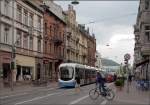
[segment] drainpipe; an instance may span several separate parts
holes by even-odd
[[[1,2],[3,1],[0,0],[0,49],[1,47]]]
[[[15,78],[15,71],[16,73],[15,68],[16,70],[15,63],[15,46],[14,33],[14,28],[15,30],[14,25],[14,4],[15,0],[13,0],[12,3],[12,50],[11,55],[12,53],[11,58],[11,91],[15,90],[14,89],[14,85],[13,87],[14,83],[14,78],[15,80],[14,76]]]

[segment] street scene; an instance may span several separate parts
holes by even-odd
[[[150,105],[150,17],[150,0],[117,1],[105,0],[101,1],[95,0],[88,1],[78,0],[22,0],[0,0],[0,105],[52,105],[56,104],[65,105],[75,105],[79,104],[86,105]]]

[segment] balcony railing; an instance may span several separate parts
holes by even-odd
[[[67,37],[70,38],[72,33],[70,32],[72,31],[67,31]]]
[[[59,60],[63,61],[64,60],[64,56],[62,55],[57,55],[56,59],[57,58]]]
[[[54,44],[58,46],[62,44],[63,43],[62,39],[58,37],[54,37],[53,40]]]
[[[150,55],[150,43],[147,43],[143,45],[141,49],[143,55]]]

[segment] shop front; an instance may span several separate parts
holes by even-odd
[[[35,58],[33,57],[26,56],[20,55],[16,55],[16,79],[15,77],[16,81],[28,81],[35,80],[36,75],[34,74],[36,73],[35,70]]]
[[[0,51],[0,77],[1,87],[2,85],[7,86],[8,85],[9,86],[10,85],[11,77],[11,71],[10,67],[11,57],[11,53],[7,52]]]

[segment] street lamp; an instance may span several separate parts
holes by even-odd
[[[78,0],[73,0],[71,3],[71,4],[76,5],[80,4],[79,3]]]

